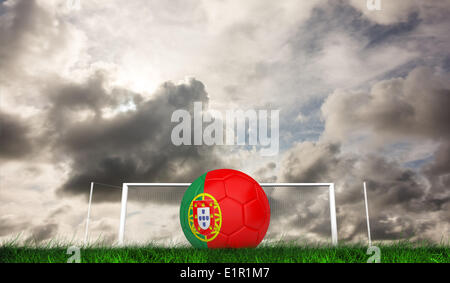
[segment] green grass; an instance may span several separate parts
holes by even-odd
[[[338,263],[365,263],[370,256],[366,254],[367,247],[360,245],[342,245],[336,248],[320,245],[295,245],[279,243],[264,245],[255,249],[239,249],[201,250],[188,247],[179,247],[163,248],[150,245],[130,247],[110,247],[103,245],[93,245],[81,249],[81,262],[86,263],[213,263]],[[381,263],[450,263],[450,246],[433,244],[426,242],[422,243],[399,242],[391,244],[377,244],[381,251]],[[0,246],[0,262],[5,263],[65,263],[70,256],[66,254],[68,246],[51,243],[44,246],[33,245],[21,246],[11,243],[7,243]]]

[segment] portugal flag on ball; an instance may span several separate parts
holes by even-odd
[[[235,170],[221,169],[208,172],[196,179],[186,191],[180,206],[180,223],[186,237],[193,246],[199,248],[227,248],[256,247],[263,239],[269,226],[270,216],[270,209],[267,197],[258,183],[246,174]]]

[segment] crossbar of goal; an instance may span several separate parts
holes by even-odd
[[[329,197],[330,215],[331,227],[332,245],[337,246],[338,242],[337,225],[336,216],[335,193],[334,183],[258,183],[262,187],[324,187],[329,189]],[[192,183],[123,183],[122,187],[121,208],[119,229],[118,238],[118,245],[124,245],[125,226],[127,209],[128,191],[129,187],[180,187],[185,188],[189,187]],[[92,182],[91,184],[91,192],[89,200],[89,205],[87,223],[89,223],[89,219],[91,203],[92,199]],[[88,229],[88,225],[86,225],[86,238],[87,240]]]

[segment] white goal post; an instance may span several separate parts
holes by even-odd
[[[330,210],[331,232],[332,245],[337,247],[338,241],[335,198],[335,190],[334,183],[258,183],[262,187],[321,187],[329,189],[329,202]],[[123,183],[122,188],[121,205],[120,220],[118,236],[118,245],[124,245],[125,228],[128,194],[129,187],[176,187],[185,188],[189,187],[192,183]],[[85,244],[87,243],[89,224],[94,181],[91,185],[86,224],[85,240]]]

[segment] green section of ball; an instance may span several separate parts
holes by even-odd
[[[194,236],[189,225],[189,208],[192,201],[196,196],[204,192],[204,186],[205,180],[207,173],[196,179],[189,187],[186,191],[183,197],[180,208],[180,223],[183,231],[187,239],[194,247],[199,248],[207,248],[207,243],[198,239],[198,238]]]

